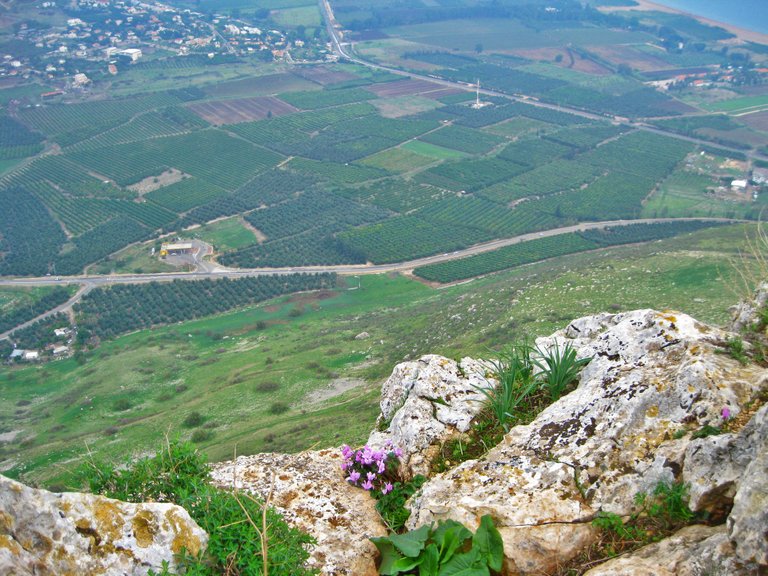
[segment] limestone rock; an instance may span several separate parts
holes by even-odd
[[[466,357],[459,362],[437,355],[426,355],[415,361],[398,364],[382,388],[381,411],[377,421],[379,428],[387,427],[382,431],[374,431],[367,442],[372,447],[383,448],[388,440],[402,450],[401,471],[406,478],[429,472],[431,461],[441,443],[456,434],[468,431],[473,418],[482,408],[484,396],[476,389],[492,387],[496,382],[487,376],[488,366],[482,362]]]
[[[768,282],[763,282],[751,297],[742,301],[732,309],[732,321],[729,329],[735,332],[740,332],[756,324],[759,320],[758,315],[759,311],[768,305]]]
[[[728,433],[694,440],[689,443],[685,451],[682,479],[689,487],[689,505],[693,511],[704,510],[717,513],[717,508],[730,508],[740,482],[744,479],[747,469],[760,454],[768,451],[768,406],[764,406],[752,417],[744,428],[737,433]]]
[[[752,444],[754,451],[753,457],[746,468],[735,496],[733,508],[727,520],[728,531],[739,559],[745,563],[756,563],[764,568],[768,566],[768,406],[764,406],[753,418],[745,429],[745,436],[751,435],[762,440]]]
[[[722,407],[728,407],[733,416],[739,414],[748,400],[766,384],[766,371],[755,365],[744,366],[717,351],[729,334],[680,313],[643,310],[614,315],[602,314],[577,320],[562,331],[536,342],[540,348],[571,343],[579,357],[593,358],[581,373],[578,388],[544,410],[530,425],[513,428],[499,445],[478,461],[469,461],[430,480],[411,501],[410,528],[442,518],[453,518],[474,527],[484,513],[491,513],[503,537],[509,574],[548,572],[571,559],[595,536],[590,521],[599,510],[625,515],[633,511],[635,494],[649,491],[662,480],[679,479],[690,436],[674,441],[674,433],[720,424]]]
[[[735,559],[733,549],[723,526],[713,527],[695,525],[684,528],[672,536],[657,543],[646,546],[634,552],[608,561],[586,572],[583,576],[699,576],[705,574],[721,574],[731,576],[750,576],[756,573],[750,568],[739,564]]]
[[[374,508],[375,503],[366,491],[349,485],[344,479],[341,469],[342,458],[340,450],[331,449],[293,454],[262,454],[238,457],[236,461],[215,464],[211,475],[213,482],[221,487],[242,489],[255,493],[266,499],[272,489],[271,505],[284,516],[288,523],[310,534],[317,542],[312,550],[308,565],[320,570],[320,574],[338,576],[373,576],[378,573],[375,567],[376,548],[367,538],[386,535],[386,530]]]
[[[208,536],[189,516],[185,510],[173,504],[149,503],[132,504],[91,494],[71,493],[58,494],[31,488],[0,475],[0,574],[32,575],[99,574],[146,575],[150,569],[161,571],[163,560],[175,567],[173,556],[184,548],[195,554],[206,546]]]
[[[370,334],[369,333],[364,331],[360,333],[355,336],[355,340],[364,340],[370,338]]]

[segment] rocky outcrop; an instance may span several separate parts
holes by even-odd
[[[732,320],[729,329],[735,332],[740,332],[760,324],[761,320],[760,316],[760,312],[768,307],[768,282],[764,282],[759,286],[752,296],[743,300],[732,309]]]
[[[270,504],[284,516],[286,521],[313,536],[316,542],[311,551],[309,566],[319,569],[321,574],[340,576],[375,576],[378,572],[375,567],[376,549],[368,538],[386,535],[387,531],[374,508],[374,502],[367,492],[346,482],[341,469],[342,457],[339,450],[322,450],[290,454],[260,454],[240,457],[233,462],[226,462],[214,465],[211,476],[215,484],[223,487],[241,489],[258,494],[265,499],[270,498]]]
[[[743,566],[735,559],[733,547],[723,526],[713,527],[696,525],[682,529],[673,536],[658,543],[646,546],[634,552],[606,562],[586,572],[583,576],[700,576],[706,574],[736,576],[752,576],[755,570]]]
[[[208,536],[189,516],[185,510],[175,505],[155,503],[131,504],[96,495],[76,493],[55,493],[31,488],[0,475],[0,574],[12,574],[20,576],[107,575],[146,575],[149,570],[161,571],[163,562],[169,562],[171,569],[175,567],[174,555],[185,549],[194,555],[206,546]]]
[[[432,461],[437,453],[441,444],[453,436],[467,432],[473,419],[482,408],[485,396],[478,390],[495,386],[496,381],[488,376],[488,364],[466,357],[459,362],[437,355],[426,355],[415,361],[401,363],[395,367],[390,377],[383,385],[380,405],[381,411],[377,421],[377,430],[371,433],[367,444],[376,448],[382,448],[389,442],[403,450],[401,461],[401,472],[406,479],[418,474],[428,475]]]
[[[729,334],[682,314],[644,310],[622,314],[604,314],[575,320],[563,331],[537,341],[539,348],[570,343],[581,357],[593,358],[581,375],[578,388],[543,411],[530,425],[513,428],[499,445],[478,461],[469,461],[430,480],[412,501],[411,527],[450,517],[474,528],[483,514],[492,514],[504,540],[509,574],[537,574],[549,572],[573,558],[596,537],[591,522],[598,510],[627,515],[633,511],[635,494],[651,490],[660,481],[681,480],[692,432],[706,425],[721,426],[724,407],[736,418],[766,383],[766,371],[755,365],[743,366],[720,350]],[[728,480],[723,477],[724,485],[701,490],[699,501],[703,506],[715,492],[731,495],[735,512],[743,484],[727,486]],[[756,505],[762,490],[759,485],[742,499],[746,510]],[[759,556],[759,542],[752,543],[744,553],[744,560]],[[751,531],[764,544],[764,533]],[[734,521],[730,533],[742,525]]]

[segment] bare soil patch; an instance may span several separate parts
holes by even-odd
[[[257,240],[259,244],[265,242],[268,238],[263,232],[254,226],[244,218],[240,217],[239,220],[242,225],[253,233]]]
[[[650,54],[646,54],[635,49],[630,46],[616,45],[610,46],[591,46],[590,50],[614,64],[626,63],[633,69],[641,71],[653,71],[668,68],[672,67],[667,61],[660,57],[656,57]]]
[[[423,80],[411,79],[407,80],[401,80],[368,86],[364,88],[380,97],[391,97],[411,95],[422,95],[432,92],[446,89],[443,85]]]
[[[141,196],[158,189],[178,182],[188,176],[186,174],[174,168],[172,168],[156,176],[151,176],[129,186],[128,189],[138,193]]]
[[[273,96],[256,97],[198,103],[187,106],[190,110],[208,122],[214,125],[233,124],[264,119],[270,116],[278,116],[298,111],[295,107]]]
[[[307,80],[314,82],[323,86],[330,84],[338,83],[358,78],[356,76],[347,72],[332,70],[322,66],[320,67],[302,68],[296,71],[295,74]]]
[[[367,383],[364,380],[351,378],[340,378],[331,381],[326,387],[313,391],[306,396],[307,403],[312,404],[321,402],[340,395],[348,391],[365,385]]]
[[[740,116],[739,121],[754,129],[764,131],[768,131],[768,111],[764,111],[751,114]]]

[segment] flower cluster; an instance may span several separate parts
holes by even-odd
[[[389,441],[383,450],[375,450],[367,445],[360,449],[354,450],[347,445],[342,446],[343,461],[341,465],[342,470],[347,474],[346,480],[352,484],[369,491],[380,492],[385,495],[392,490],[402,451]]]

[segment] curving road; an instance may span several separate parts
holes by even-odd
[[[285,275],[303,273],[319,273],[328,272],[344,275],[378,274],[400,271],[410,271],[421,266],[459,259],[527,241],[574,232],[606,228],[612,226],[683,221],[702,221],[738,223],[744,220],[721,218],[655,218],[651,219],[621,220],[582,223],[570,226],[525,234],[513,237],[494,240],[449,253],[440,254],[403,262],[384,264],[338,265],[271,268],[231,269],[202,260],[202,250],[198,251],[194,261],[200,266],[195,272],[94,275],[29,277],[21,278],[0,277],[0,286],[15,287],[28,287],[62,285],[81,285],[80,289],[65,303],[0,335],[0,340],[7,339],[10,333],[58,312],[67,311],[86,294],[97,287],[121,284],[132,284],[181,280],[197,280],[217,278],[237,278],[267,275]]]

